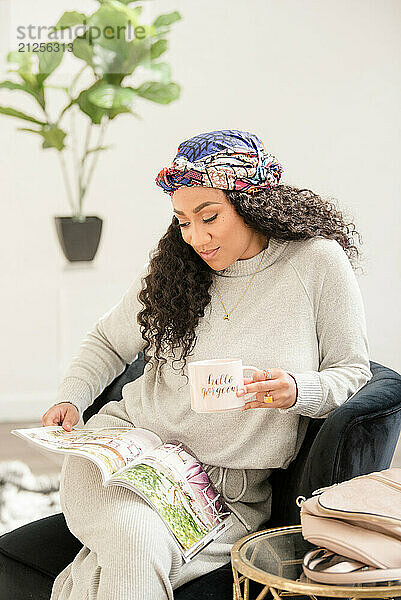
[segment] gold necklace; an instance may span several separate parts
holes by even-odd
[[[214,276],[214,281],[216,289],[219,295],[221,303],[223,307],[225,312],[225,316],[222,318],[225,320],[230,320],[229,316],[235,309],[239,304],[242,299],[245,295],[251,284],[254,278],[257,273],[262,262],[263,258],[265,254],[266,248],[265,248],[263,252],[260,260],[256,270],[252,276],[244,291],[239,299],[233,308],[229,311],[227,309],[224,304],[224,302],[222,296],[218,287],[217,284],[216,278]]]

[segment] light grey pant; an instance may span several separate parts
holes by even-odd
[[[72,562],[56,577],[50,600],[173,600],[173,590],[191,580],[230,562],[230,550],[234,542],[248,533],[243,524],[233,515],[234,524],[217,540],[211,543],[188,563],[184,563],[179,550],[161,519],[146,502],[130,490],[117,486],[106,488],[102,486],[100,471],[97,466],[87,459],[70,455],[65,458],[61,472],[60,501],[69,529],[82,542],[83,547]],[[127,426],[127,422],[110,415],[97,414],[85,426]]]

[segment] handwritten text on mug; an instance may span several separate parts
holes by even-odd
[[[201,388],[202,398],[206,398],[208,396],[215,396],[218,398],[223,395],[229,393],[235,392],[238,388],[238,384],[233,381],[233,377],[228,374],[222,374],[216,377],[211,374],[208,375],[207,381],[205,386]]]

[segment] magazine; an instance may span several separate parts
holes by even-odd
[[[232,523],[231,512],[211,482],[200,462],[189,448],[179,441],[164,442],[153,432],[145,429],[132,427],[74,428],[69,432],[65,431],[61,425],[12,430],[12,433],[44,449],[56,452],[86,457],[100,468],[103,486],[118,485],[130,489],[142,497],[160,516],[178,545],[185,562],[189,561],[208,544],[222,534]]]

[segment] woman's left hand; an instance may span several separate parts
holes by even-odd
[[[239,398],[246,393],[257,393],[255,398],[247,402],[241,410],[246,410],[252,408],[280,408],[284,409],[289,408],[295,404],[297,395],[297,390],[295,381],[291,375],[279,368],[273,368],[268,370],[270,377],[266,380],[266,372],[262,371],[258,371],[253,374],[253,378],[249,379],[244,379],[244,389],[240,388],[236,393]],[[270,401],[265,401],[265,395],[268,395],[274,400]]]

